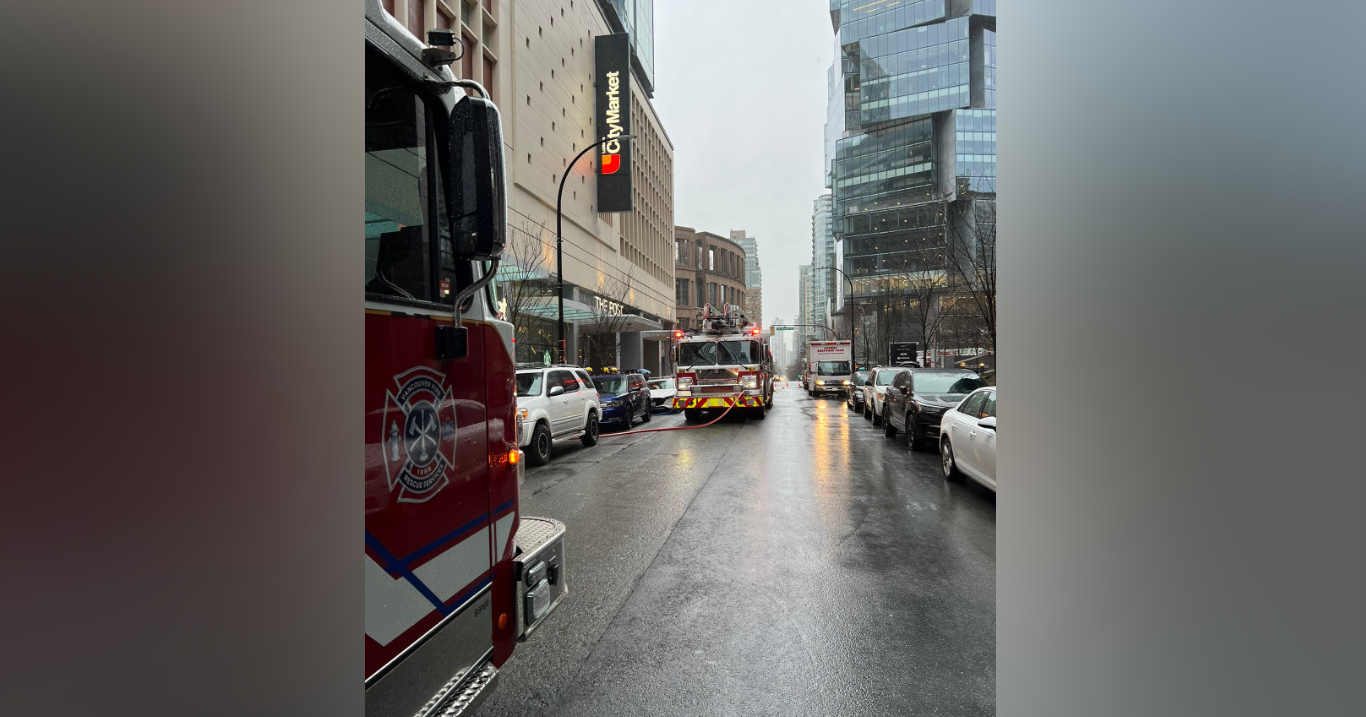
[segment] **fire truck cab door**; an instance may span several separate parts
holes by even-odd
[[[476,663],[493,648],[490,590],[496,532],[505,514],[511,530],[513,500],[492,506],[490,455],[505,453],[502,418],[497,421],[499,441],[491,441],[488,386],[510,386],[512,370],[489,365],[490,345],[502,351],[497,331],[486,322],[465,321],[467,355],[449,360],[438,359],[437,328],[452,326],[452,293],[473,282],[471,262],[457,262],[441,245],[449,240],[440,202],[441,127],[450,115],[443,102],[402,68],[400,53],[386,54],[370,42],[372,30],[366,27],[365,234],[366,247],[364,437],[365,669],[367,714],[412,713],[457,670]]]

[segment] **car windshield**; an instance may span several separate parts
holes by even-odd
[[[817,374],[826,376],[833,375],[846,375],[850,373],[850,361],[821,361],[817,363]]]
[[[913,389],[919,393],[942,394],[964,394],[969,393],[978,388],[985,387],[986,383],[975,374],[951,373],[920,373],[913,376]]]
[[[888,386],[892,384],[898,374],[898,371],[886,371],[879,373],[876,379],[875,385],[882,386]]]
[[[539,396],[542,391],[542,372],[517,373],[516,377],[516,395],[520,397],[525,396]]]
[[[593,382],[599,392],[605,394],[618,394],[626,392],[626,378],[619,376],[614,377],[598,377],[593,379]]]
[[[649,382],[649,388],[657,390],[664,389],[674,389],[674,379],[662,379]]]
[[[855,385],[861,385],[865,383],[868,377],[868,372],[864,371],[860,371],[855,373],[852,380]]]
[[[680,344],[678,364],[683,366],[738,364],[758,363],[761,351],[757,342],[745,340],[730,340],[728,341],[710,341],[688,342]]]

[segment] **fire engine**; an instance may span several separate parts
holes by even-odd
[[[686,421],[697,421],[704,411],[740,408],[756,419],[764,418],[773,401],[773,362],[767,339],[761,335],[760,327],[749,320],[739,306],[728,304],[718,308],[708,304],[697,311],[697,328],[675,331],[676,394],[672,407],[684,410]]]
[[[511,325],[497,318],[493,280],[505,240],[506,208],[500,113],[477,82],[457,80],[448,65],[457,58],[458,41],[447,31],[433,31],[429,46],[410,34],[374,0],[365,0],[365,366],[364,467],[365,713],[370,717],[442,717],[470,712],[487,696],[517,644],[534,633],[567,594],[563,523],[519,514],[521,455],[518,446]]]

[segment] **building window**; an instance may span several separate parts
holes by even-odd
[[[676,303],[680,306],[686,306],[690,305],[689,300],[689,280],[685,279],[676,279]]]
[[[424,39],[423,28],[425,13],[425,0],[408,0],[407,6],[408,10],[406,27],[419,39]]]
[[[483,85],[489,95],[489,100],[496,105],[497,101],[497,94],[495,82],[495,63],[491,59],[486,56],[483,60]]]
[[[715,306],[717,303],[717,285],[714,283],[708,283],[708,291],[709,303]]]
[[[708,271],[715,271],[715,249],[710,247],[708,249]]]

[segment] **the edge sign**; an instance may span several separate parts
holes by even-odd
[[[600,157],[597,181],[597,212],[604,213],[633,211],[631,159],[631,141],[616,138],[631,133],[630,52],[629,35],[624,33],[595,36],[596,128],[599,139],[608,138],[599,149]]]

